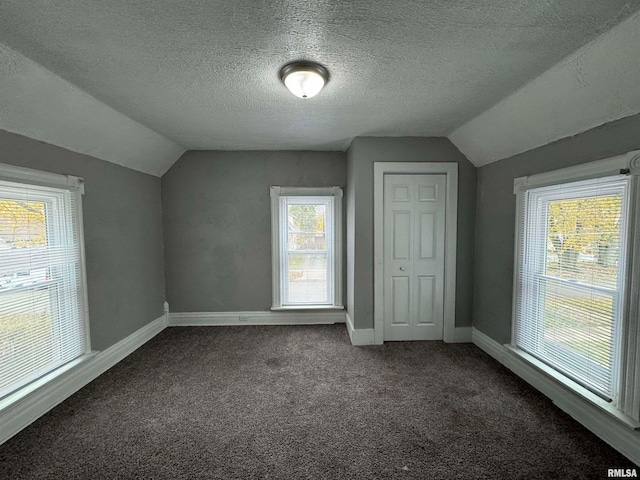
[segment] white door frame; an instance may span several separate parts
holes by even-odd
[[[384,297],[383,293],[384,277],[384,229],[384,174],[446,174],[445,250],[444,283],[444,322],[443,341],[448,342],[454,342],[455,322],[456,255],[457,239],[458,169],[458,164],[453,162],[374,162],[374,332],[375,344],[382,344],[384,340]]]

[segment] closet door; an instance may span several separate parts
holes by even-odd
[[[443,338],[444,274],[445,204],[446,175],[385,175],[384,182],[384,340],[438,340]]]

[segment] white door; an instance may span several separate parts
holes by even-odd
[[[444,260],[446,192],[446,175],[427,174],[409,175],[384,175],[384,341],[409,340],[439,340],[443,338],[444,303]]]

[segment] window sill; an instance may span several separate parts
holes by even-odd
[[[71,374],[72,371],[91,359],[99,352],[97,351],[91,351],[68,363],[43,376],[1,399],[0,400],[0,412],[23,401],[48,384],[67,374]]]
[[[324,310],[322,311],[329,310],[340,311],[344,310],[344,306],[328,305],[301,305],[299,306],[285,306],[271,307],[271,311],[285,311],[308,310]]]
[[[622,412],[616,408],[610,403],[604,400],[585,388],[576,383],[529,354],[510,344],[505,344],[504,346],[508,353],[527,363],[551,380],[572,392],[605,412],[632,430],[640,430],[640,423]]]

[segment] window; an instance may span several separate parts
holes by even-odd
[[[514,346],[637,420],[637,408],[620,402],[622,391],[633,383],[633,364],[624,365],[627,353],[638,342],[630,323],[629,306],[638,299],[628,288],[633,269],[631,262],[633,253],[630,235],[634,226],[634,176],[619,174],[620,168],[613,174],[619,162],[597,162],[595,170],[601,170],[600,175],[585,167],[516,180],[518,204],[513,342]]]
[[[85,294],[81,218],[81,180],[74,177],[46,174],[0,164],[0,399],[17,392],[22,388],[85,354],[89,348]]]
[[[271,187],[272,207],[273,304],[273,309],[301,308],[342,308],[341,206],[342,192],[340,187],[322,188],[288,188],[275,186]]]

